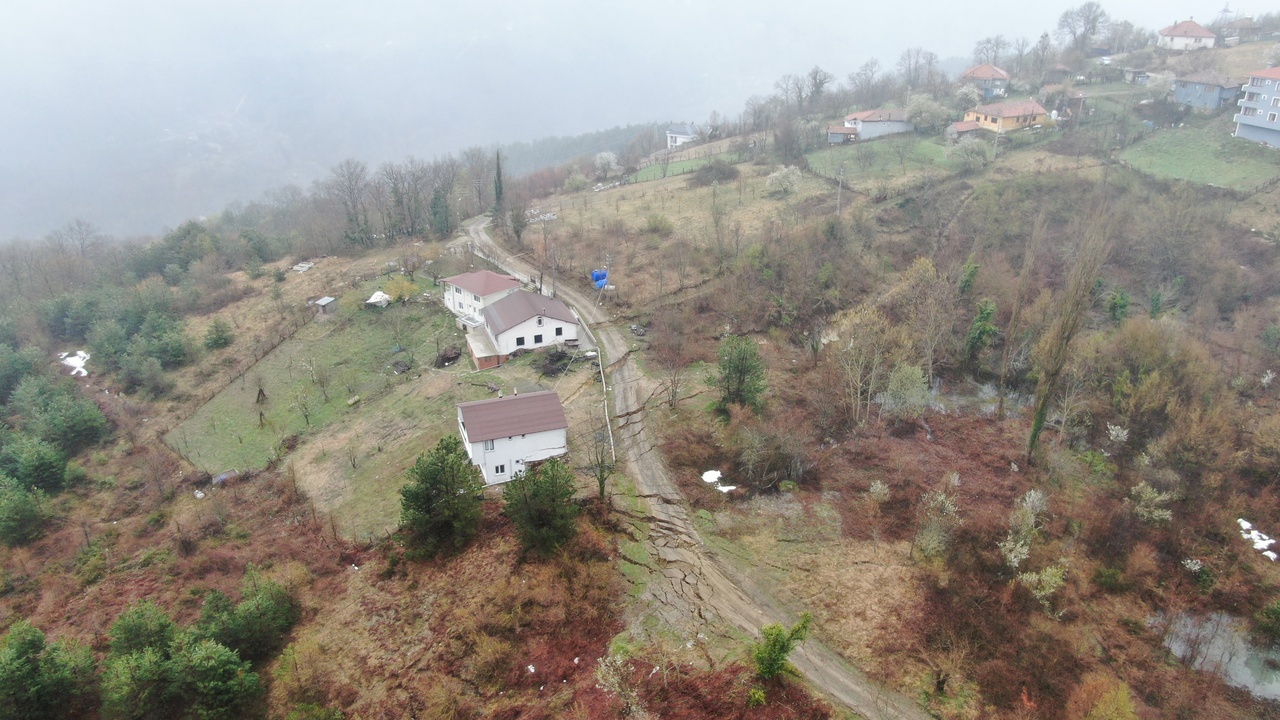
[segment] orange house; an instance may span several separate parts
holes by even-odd
[[[1031,127],[1045,122],[1047,118],[1047,110],[1034,100],[1012,101],[979,106],[965,113],[965,121],[977,122],[982,128],[998,133],[1003,133],[1013,130]]]

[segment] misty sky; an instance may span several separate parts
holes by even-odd
[[[854,3],[844,0],[607,3],[596,0],[437,2],[219,0],[215,2],[47,0],[6,8],[0,39],[0,238],[37,237],[78,216],[114,234],[154,233],[194,215],[216,213],[232,200],[256,200],[263,191],[290,183],[305,187],[346,156],[371,163],[455,152],[467,146],[536,139],[649,121],[702,120],[713,110],[736,117],[747,96],[772,93],[775,79],[819,65],[842,79],[872,56],[890,68],[906,47],[922,46],[944,58],[969,58],[975,41],[989,35],[1039,37],[1071,3],[999,3],[975,13],[954,2]],[[1110,15],[1154,30],[1190,16],[1209,23],[1222,3],[1152,0],[1103,1]]]

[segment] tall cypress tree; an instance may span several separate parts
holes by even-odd
[[[496,163],[496,167],[494,183],[494,193],[495,197],[494,206],[494,214],[495,218],[500,218],[504,205],[504,200],[502,170],[500,151],[495,151]]]

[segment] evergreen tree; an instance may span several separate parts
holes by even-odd
[[[446,239],[452,231],[454,227],[449,205],[448,188],[442,186],[435,189],[432,195],[430,207],[430,226],[432,231],[438,239]]]
[[[718,373],[711,379],[721,393],[720,405],[722,409],[731,404],[740,404],[757,411],[761,408],[766,387],[766,368],[754,341],[745,336],[727,336],[721,342],[718,349]]]
[[[444,550],[455,550],[464,546],[477,533],[481,510],[480,492],[483,486],[479,470],[471,462],[458,436],[450,435],[441,439],[435,448],[419,457],[407,474],[408,484],[401,489],[402,503],[401,527],[409,534],[411,541],[423,553],[429,556]]]
[[[0,642],[0,720],[38,720],[73,717],[83,712],[94,691],[93,657],[85,650],[58,644],[48,644],[43,633],[23,619],[14,624]]]
[[[523,546],[544,556],[551,553],[574,535],[576,531],[575,519],[579,508],[572,503],[574,488],[572,471],[558,459],[551,459],[530,471],[518,474],[502,489],[506,507],[505,511],[515,524]]]
[[[504,197],[501,152],[495,152],[496,166],[494,182],[494,217],[501,221],[502,214],[504,207]]]

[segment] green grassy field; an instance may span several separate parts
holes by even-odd
[[[829,146],[806,154],[806,158],[813,172],[831,178],[837,178],[843,164],[846,181],[853,185],[865,180],[891,179],[926,170],[936,170],[949,174],[956,171],[948,158],[945,143],[941,138],[915,135],[902,135],[869,141],[864,143]],[[903,146],[898,143],[906,143],[905,152],[900,160],[896,150]]]
[[[741,161],[736,153],[727,152],[709,157],[704,157],[672,162],[667,166],[666,177],[671,177],[694,171],[708,164],[715,158],[729,164],[735,164]],[[632,183],[652,181],[664,178],[661,164],[655,163],[635,173],[628,178],[627,182]]]
[[[367,401],[408,380],[412,373],[394,374],[389,365],[402,360],[417,368],[434,360],[437,338],[445,345],[458,341],[451,314],[437,303],[417,303],[380,309],[341,307],[337,315],[312,322],[256,364],[242,379],[235,380],[166,436],[166,441],[200,468],[210,472],[264,467],[274,456],[281,441],[288,436],[312,433],[361,411],[361,406],[349,407],[346,399],[358,395]],[[383,284],[381,278],[349,292],[365,298]],[[259,383],[266,396],[265,402],[257,403]]]
[[[1139,170],[1159,178],[1185,180],[1195,183],[1248,191],[1280,174],[1280,157],[1273,151],[1231,136],[1234,126],[1228,114],[1208,120],[1190,119],[1185,127],[1155,132],[1122,153],[1121,158]]]

